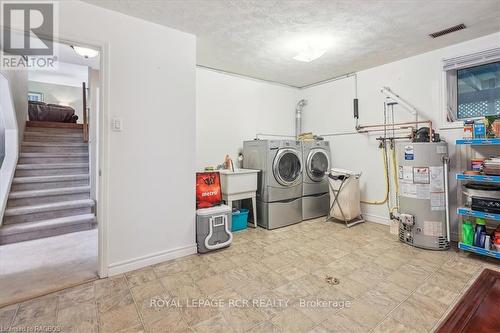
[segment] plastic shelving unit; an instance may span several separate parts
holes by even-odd
[[[500,252],[495,251],[491,250],[486,250],[486,249],[468,245],[464,244],[460,242],[458,248],[459,246],[459,249],[471,252],[478,254],[495,258],[500,259]]]
[[[468,145],[466,161],[470,160],[471,151],[473,146],[491,146],[500,145],[500,138],[493,138],[489,139],[462,139],[456,140],[456,145]],[[459,216],[466,216],[482,218],[495,221],[500,221],[500,214],[487,213],[479,211],[475,211],[469,208],[464,207],[460,207],[456,209]],[[492,183],[500,183],[500,176],[480,175],[469,175],[460,173],[456,175],[456,181],[468,181]],[[462,250],[494,258],[500,259],[500,252],[495,251],[469,245],[459,242],[458,247]],[[460,219],[458,228],[460,240],[462,239],[461,231],[462,229],[462,219]],[[463,201],[461,191],[459,191],[458,198],[459,205]]]

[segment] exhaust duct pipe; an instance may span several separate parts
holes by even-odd
[[[302,120],[301,116],[302,112],[304,106],[307,105],[307,100],[303,99],[301,99],[297,104],[295,111],[295,118],[296,122],[295,127],[295,136],[297,139],[302,132]]]

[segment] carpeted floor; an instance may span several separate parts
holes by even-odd
[[[64,235],[0,246],[0,306],[20,301],[97,278],[97,256],[98,252],[97,229],[79,232]]]

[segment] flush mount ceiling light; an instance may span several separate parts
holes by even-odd
[[[315,49],[311,47],[306,50],[304,50],[297,54],[293,59],[304,62],[310,62],[322,56],[326,51],[326,49]]]
[[[99,53],[98,51],[93,49],[77,46],[72,45],[73,50],[79,55],[87,59],[96,57]]]
[[[310,62],[322,56],[330,47],[332,43],[332,38],[325,36],[305,36],[307,37],[302,37],[295,40],[290,43],[290,49],[297,53],[293,58],[298,61],[306,62]]]

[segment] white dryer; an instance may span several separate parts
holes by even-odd
[[[327,175],[331,167],[331,155],[329,141],[317,140],[313,141],[302,141],[302,151],[305,171],[303,175],[302,211],[304,220],[327,215],[329,208],[329,191]]]
[[[253,140],[251,141],[245,141],[243,145],[243,167],[245,168],[261,170],[258,176],[257,205],[258,224],[263,227],[269,229],[273,229],[296,223],[302,221],[302,173],[303,169],[302,160],[301,142],[293,140]]]

